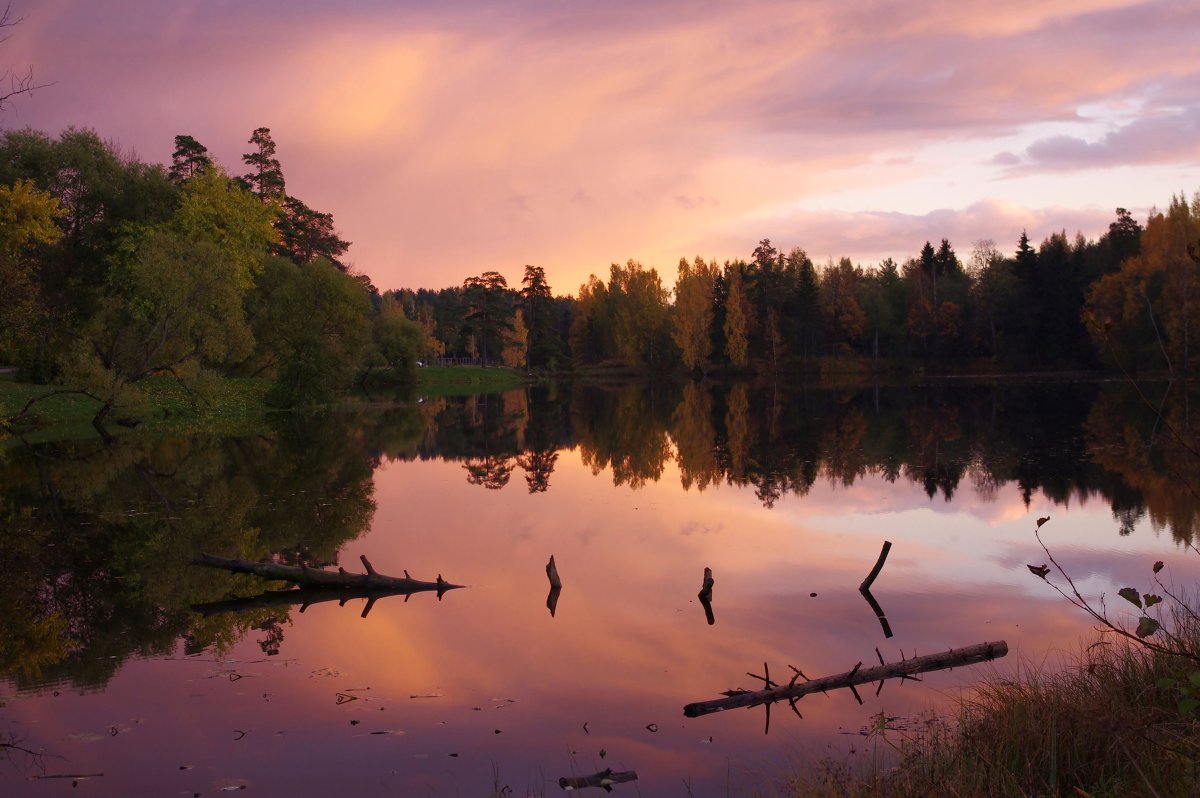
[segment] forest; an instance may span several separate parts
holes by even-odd
[[[171,165],[149,164],[89,130],[67,129],[57,139],[33,130],[5,131],[0,138],[0,362],[18,368],[26,379],[89,395],[100,402],[99,419],[131,400],[151,376],[173,378],[199,399],[219,377],[263,377],[275,380],[269,401],[282,407],[324,402],[373,371],[411,378],[421,332],[361,274],[354,274],[340,259],[350,245],[335,232],[333,218],[289,194],[269,129],[260,127],[251,134],[244,175],[231,175],[207,155],[207,148],[188,135],[177,136]]]
[[[844,258],[817,266],[801,247],[783,252],[763,238],[747,260],[680,259],[672,288],[657,271],[634,260],[611,265],[607,281],[593,274],[574,297],[553,297],[541,267],[526,266],[520,290],[510,289],[503,275],[490,270],[454,289],[386,292],[424,332],[421,356],[428,361],[446,356],[557,372],[602,367],[654,373],[806,375],[832,372],[975,373],[1003,371],[1074,371],[1118,368],[1176,374],[1193,370],[1191,318],[1197,292],[1196,253],[1200,198],[1172,197],[1166,212],[1153,211],[1144,226],[1123,207],[1098,241],[1056,232],[1035,247],[1023,231],[1008,256],[990,239],[976,242],[964,260],[946,238],[900,263],[891,258],[868,268]]]
[[[1198,296],[1196,253],[1200,197],[1172,196],[1165,211],[1153,210],[1143,225],[1122,207],[1098,241],[1056,232],[1035,246],[1022,231],[1008,255],[993,241],[977,241],[963,258],[948,239],[927,243],[913,256],[865,267],[844,257],[818,266],[799,246],[783,251],[763,238],[745,260],[680,259],[672,288],[658,271],[635,260],[611,265],[606,281],[593,274],[574,296],[555,295],[543,267],[526,265],[518,288],[497,271],[486,270],[450,288],[379,290],[342,260],[350,244],[339,236],[332,217],[290,194],[269,128],[252,132],[240,175],[227,171],[190,135],[178,135],[170,165],[150,164],[90,130],[68,129],[56,138],[29,129],[4,131],[0,144],[0,365],[16,366],[25,379],[98,399],[101,417],[130,400],[148,377],[167,375],[199,398],[221,376],[273,379],[269,402],[279,408],[320,404],[375,379],[411,385],[420,364],[468,362],[561,376],[603,369],[620,374],[796,376],[867,371],[915,374],[1119,369],[1180,375],[1193,369],[1191,318]]]

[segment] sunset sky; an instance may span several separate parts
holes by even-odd
[[[671,286],[679,257],[746,258],[764,236],[782,250],[800,245],[819,263],[845,255],[866,266],[915,255],[926,239],[949,238],[964,259],[977,239],[990,238],[1009,253],[1024,228],[1036,242],[1057,229],[1097,237],[1123,206],[1143,222],[1150,207],[1200,188],[1200,4],[1192,0],[911,0],[906,3],[850,0],[708,2],[701,0],[470,2],[263,0],[13,0],[13,12],[25,19],[0,46],[0,69],[34,67],[37,80],[54,83],[2,112],[0,128],[34,127],[55,135],[67,126],[89,127],[150,161],[169,162],[175,134],[193,134],[230,172],[239,173],[252,129],[271,128],[290,193],[333,216],[344,238],[354,242],[346,258],[381,288],[458,286],[468,276],[495,269],[518,285],[526,263],[543,266],[556,293],[575,293],[588,276],[631,258],[657,268]]]

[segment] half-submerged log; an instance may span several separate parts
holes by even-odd
[[[268,592],[245,600],[237,599],[245,609],[300,603],[303,609],[319,601],[337,600],[342,604],[352,598],[366,598],[368,603],[363,613],[364,618],[379,597],[403,594],[407,596],[421,592],[435,592],[440,600],[444,593],[465,586],[449,583],[439,574],[434,582],[411,578],[406,569],[404,577],[395,577],[377,573],[365,555],[359,555],[367,573],[360,574],[350,573],[341,568],[335,571],[269,562],[259,562],[218,557],[200,552],[193,560],[193,564],[253,575],[269,580],[284,581],[297,585],[298,589]],[[210,613],[233,610],[232,605],[217,610],[216,605],[229,605],[228,601],[206,606]],[[195,609],[202,612],[205,605],[198,605]]]
[[[562,586],[553,555],[551,555],[549,561],[546,566],[546,571],[550,586],[550,590],[548,595],[546,604],[552,617],[555,617],[556,608]]]
[[[763,677],[765,689],[752,691],[733,691],[724,698],[687,704],[684,708],[685,717],[696,717],[725,710],[769,704],[779,701],[788,701],[795,710],[795,701],[810,693],[849,687],[853,692],[856,685],[896,678],[911,678],[916,674],[981,663],[1003,657],[1009,652],[1006,641],[994,641],[890,663],[881,662],[880,666],[863,669],[861,661],[847,673],[798,682],[804,676],[797,668],[792,668],[795,674],[789,683],[780,685],[771,681],[768,673]]]
[[[558,780],[560,788],[567,791],[589,787],[600,787],[611,793],[613,784],[625,783],[637,780],[638,776],[634,771],[615,772],[610,768],[592,775],[577,777],[563,777]]]
[[[711,604],[714,581],[711,567],[705,567],[701,590],[698,594],[698,598],[705,612],[707,622],[710,626],[715,624],[715,618]]]

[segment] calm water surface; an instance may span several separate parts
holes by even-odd
[[[8,618],[0,623],[0,735],[0,793],[7,795],[216,795],[237,790],[269,795],[539,795],[559,793],[558,779],[611,769],[639,774],[615,792],[643,796],[725,796],[768,792],[788,770],[823,757],[852,758],[873,745],[862,733],[882,711],[898,727],[951,702],[977,677],[1031,665],[1053,668],[1092,637],[1086,620],[1025,567],[1047,561],[1033,534],[1036,517],[1051,516],[1042,536],[1088,596],[1148,584],[1150,564],[1161,558],[1173,583],[1195,585],[1198,558],[1181,547],[1194,528],[1195,500],[1181,487],[1186,461],[1128,395],[1110,386],[1029,385],[798,393],[717,389],[532,392],[466,400],[437,400],[368,419],[328,418],[285,423],[258,436],[10,449],[3,464],[6,524],[0,557]],[[188,565],[195,552],[339,565],[357,572],[362,554],[382,573],[446,579],[466,589],[379,599],[363,619],[364,601],[205,614],[192,607],[261,591],[259,580]],[[803,720],[776,706],[767,735],[762,708],[684,719],[681,707],[733,688],[753,688],[765,661],[777,679],[793,664],[812,677],[907,656],[995,640],[1007,640],[1011,654],[993,665],[929,674],[920,682],[863,688],[861,707],[847,690],[802,699]],[[887,539],[894,547],[872,591],[887,615],[891,638],[857,589]],[[546,561],[553,554],[564,585],[553,617],[547,608]],[[715,572],[712,626],[696,598],[706,566]]]

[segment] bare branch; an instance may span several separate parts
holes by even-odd
[[[37,90],[54,85],[57,82],[39,83],[35,81],[33,68],[31,65],[23,74],[10,68],[5,70],[0,76],[0,84],[7,83],[7,90],[0,86],[0,111],[3,111],[6,105],[12,105],[12,99],[21,95],[31,95]],[[0,29],[15,27],[24,21],[24,17],[13,17],[11,2],[8,2],[0,14]],[[0,38],[0,43],[6,42],[8,36]]]

